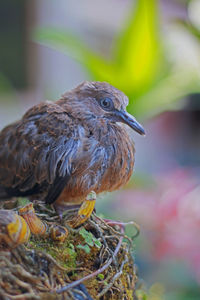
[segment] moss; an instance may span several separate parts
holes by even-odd
[[[66,240],[62,243],[55,242],[49,236],[44,238],[38,237],[32,235],[26,247],[20,246],[15,249],[0,253],[0,281],[5,283],[3,292],[7,295],[16,295],[23,294],[25,299],[27,293],[31,291],[36,299],[73,299],[74,291],[80,287],[72,287],[70,291],[57,295],[56,290],[97,271],[96,275],[92,275],[90,279],[82,281],[85,287],[93,299],[99,298],[103,300],[121,299],[132,300],[135,287],[135,283],[137,279],[134,268],[134,262],[130,252],[130,245],[126,241],[120,242],[121,235],[115,228],[114,230],[99,218],[93,217],[83,227],[75,231],[71,230]],[[42,209],[40,216],[46,221],[50,219],[49,212],[45,215]],[[100,269],[110,261],[110,262],[104,270]],[[85,251],[84,245],[89,247],[89,251]],[[119,247],[118,253],[114,254],[117,247]],[[10,255],[10,259],[5,258],[8,253]],[[0,289],[0,299],[4,299],[1,294]],[[55,220],[53,213],[52,220]],[[56,225],[58,221],[53,221]],[[41,209],[37,207],[37,211]]]
[[[73,240],[71,236],[63,243],[57,243],[53,242],[49,237],[49,239],[45,239],[37,237],[32,236],[28,246],[29,249],[33,249],[42,252],[44,252],[50,255],[55,259],[56,259],[57,263],[66,268],[75,268],[77,264],[77,254],[76,250],[72,244]]]

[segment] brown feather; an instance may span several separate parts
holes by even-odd
[[[34,198],[44,199],[48,203],[55,202],[57,206],[67,203],[81,203],[91,190],[97,193],[116,190],[128,182],[133,170],[135,149],[126,126],[116,119],[114,112],[125,111],[128,101],[127,97],[120,91],[106,83],[98,82],[84,82],[73,90],[64,94],[61,99],[54,103],[47,101],[33,107],[25,113],[21,120],[10,125],[3,129],[0,134],[0,197],[23,196],[30,196]],[[112,100],[113,106],[113,111],[107,111],[101,108],[101,99],[106,97]]]

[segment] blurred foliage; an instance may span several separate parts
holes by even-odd
[[[75,36],[66,31],[60,30],[53,28],[41,28],[36,30],[34,34],[36,41],[63,52],[78,60],[89,73],[91,79],[109,82],[126,93],[130,100],[128,110],[141,118],[149,117],[168,109],[175,108],[178,102],[177,100],[191,93],[200,91],[199,78],[194,69],[188,69],[183,60],[181,67],[170,61],[170,54],[164,49],[164,38],[160,31],[159,12],[158,1],[154,0],[135,0],[126,25],[124,29],[117,35],[113,42],[112,55],[110,60],[104,58],[88,47],[85,43]]]
[[[8,85],[8,80],[13,88],[19,89],[23,89],[27,87],[28,82],[27,73],[27,48],[26,38],[27,40],[26,23],[26,0],[15,1],[9,0],[1,0],[0,21],[0,39],[1,43],[0,54],[0,71],[3,75],[2,77],[0,74],[0,88],[5,87],[2,92],[8,92],[11,90],[7,89]]]
[[[199,286],[190,285],[192,286],[188,287],[185,287],[177,289],[176,288],[176,292],[167,293],[165,296],[165,299],[168,300],[199,300],[200,298]]]
[[[137,300],[164,300],[164,288],[161,284],[157,283],[156,283],[150,287],[148,291],[146,291],[142,286],[142,289],[138,289],[136,292],[136,294]]]
[[[14,89],[13,88],[10,81],[5,77],[5,75],[0,72],[0,93],[5,93],[10,92]]]
[[[200,41],[200,30],[193,24],[191,22],[180,19],[179,20],[178,18],[177,23],[181,25],[191,34],[199,41]]]

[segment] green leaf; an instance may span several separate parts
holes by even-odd
[[[98,273],[98,277],[101,281],[102,280],[104,279],[104,275],[100,273],[99,275]]]
[[[87,253],[88,255],[90,252],[91,251],[89,246],[87,245],[77,245],[77,248],[81,249]]]
[[[178,24],[184,28],[196,38],[200,41],[200,30],[191,23],[185,20],[177,19],[176,22]]]
[[[83,237],[85,241],[89,246],[93,246],[94,245],[94,241],[93,241],[95,237],[91,234],[93,233],[91,233],[86,230],[84,229],[86,228],[82,228],[79,232],[82,237]]]
[[[75,248],[73,244],[71,243],[70,242],[69,247],[70,249],[75,250]]]
[[[89,238],[86,238],[85,241],[89,246],[93,247],[94,245],[93,239]]]
[[[6,75],[0,72],[0,92],[3,93],[13,92],[13,88],[11,83],[7,77],[5,76]]]
[[[50,47],[60,51],[68,54],[75,59],[85,64],[87,60],[91,59],[93,55],[91,51],[77,38],[73,35],[64,30],[60,30],[53,28],[45,28],[41,29],[36,29],[34,33],[34,38],[40,43],[50,46]]]
[[[65,30],[61,30],[53,28],[37,28],[33,33],[34,40],[42,44],[50,47],[71,56],[71,57],[79,62],[97,79],[104,76],[107,71],[109,72],[110,66],[108,62],[106,62],[104,58],[94,52],[89,48],[88,48],[86,44],[78,38],[72,34]]]
[[[84,227],[80,229],[79,233],[84,239],[88,237],[89,232],[84,228]]]
[[[118,69],[117,76],[115,76],[114,81],[119,87],[127,93],[134,92],[134,94],[140,94],[146,90],[156,79],[160,71],[161,66],[163,63],[162,49],[160,39],[159,29],[158,6],[156,0],[138,0],[132,9],[128,23],[124,31],[119,36],[116,42],[115,52],[116,66]]]
[[[81,231],[80,229],[79,233],[84,239],[86,243],[87,244],[92,247],[95,246],[98,248],[102,247],[101,246],[101,243],[92,233],[87,231],[87,230],[84,229],[86,228],[81,228]]]
[[[150,118],[160,113],[164,110],[169,110],[182,107],[180,106],[185,104],[181,102],[176,101],[188,95],[188,93],[196,93],[200,92],[200,87],[197,74],[191,72],[187,69],[188,70],[180,70],[176,72],[173,72],[161,80],[157,85],[157,86],[148,91],[148,92],[139,98],[138,101],[134,103],[132,102],[129,104],[128,111],[138,117],[145,119]]]
[[[30,203],[29,199],[24,197],[20,197],[17,199],[18,205],[19,206],[24,206]]]
[[[97,248],[100,248],[102,244],[101,243],[98,239],[95,238],[95,239],[94,243]]]

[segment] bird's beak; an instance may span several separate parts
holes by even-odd
[[[140,123],[131,115],[127,112],[123,110],[119,111],[116,112],[116,113],[118,117],[118,120],[123,123],[126,124],[137,132],[142,135],[145,135],[145,133],[144,129]]]

